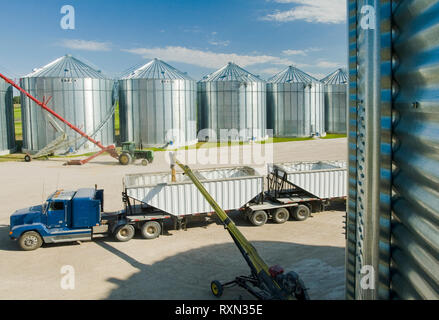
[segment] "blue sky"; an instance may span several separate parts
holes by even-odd
[[[16,78],[44,65],[65,54],[69,53],[97,67],[113,78],[135,65],[145,63],[157,56],[197,80],[232,60],[249,71],[266,79],[290,65],[294,65],[306,72],[318,77],[322,77],[347,63],[347,33],[345,0],[223,0],[219,1],[205,0],[129,0],[125,1],[81,0],[29,0],[11,1],[1,0],[0,23],[1,46],[0,51],[0,70],[10,76]],[[65,4],[75,8],[75,30],[63,30],[59,24],[63,16],[60,11]]]

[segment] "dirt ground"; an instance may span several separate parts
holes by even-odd
[[[105,208],[108,212],[123,209],[121,198],[123,176],[128,173],[168,171],[167,153],[156,153],[155,162],[147,167],[139,165],[121,166],[108,156],[100,156],[85,166],[63,166],[64,159],[44,161],[0,163],[0,299],[214,299],[210,292],[210,284],[212,280],[228,281],[239,275],[249,275],[249,269],[229,235],[215,218],[205,221],[191,221],[187,231],[168,230],[168,234],[154,240],[144,240],[138,237],[127,243],[118,243],[109,238],[83,243],[45,245],[37,251],[25,252],[19,250],[17,244],[8,238],[9,217],[15,210],[42,203],[48,195],[57,189],[73,190],[84,187],[92,187],[96,184],[105,190]],[[287,270],[294,270],[303,278],[312,299],[344,299],[344,250],[345,242],[343,232],[344,204],[335,204],[330,211],[315,214],[305,222],[290,221],[282,225],[269,223],[261,228],[250,226],[238,212],[231,215],[243,233],[254,245],[263,259],[270,265],[279,264]],[[279,143],[274,144],[273,162],[280,162],[308,160],[338,160],[347,158],[347,139],[334,139]],[[75,289],[62,289],[64,266],[74,267]],[[241,288],[232,288],[225,291],[223,299],[251,298]],[[195,164],[193,168],[214,167],[208,164]],[[221,154],[225,151],[213,149],[215,153]]]

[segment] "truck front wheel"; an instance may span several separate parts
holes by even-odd
[[[36,249],[40,248],[43,243],[43,241],[41,237],[38,233],[33,231],[28,231],[30,232],[25,232],[19,239],[19,245],[23,250],[28,251],[36,250]]]
[[[134,237],[135,231],[134,227],[131,225],[125,225],[123,226],[118,228],[115,233],[115,237],[117,241],[121,242],[125,242],[129,241]]]
[[[155,221],[148,221],[143,224],[141,228],[141,232],[142,236],[146,239],[154,239],[159,237],[161,233],[161,224]]]

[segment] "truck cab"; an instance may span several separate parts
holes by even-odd
[[[18,240],[19,244],[22,249],[27,251],[37,249],[44,243],[55,243],[75,241],[91,240],[93,228],[101,225],[101,215],[103,212],[103,190],[91,189],[80,189],[76,191],[68,191],[60,190],[50,195],[44,204],[19,210],[10,216],[10,230],[9,235],[11,239]]]

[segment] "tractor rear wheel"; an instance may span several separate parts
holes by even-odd
[[[132,160],[132,158],[130,154],[128,153],[123,153],[119,156],[119,160],[120,164],[125,166],[130,164]]]

